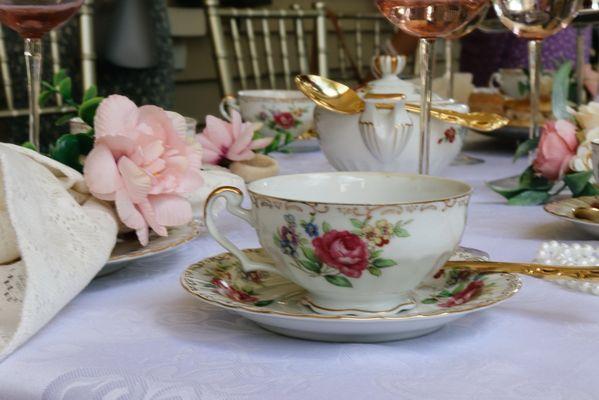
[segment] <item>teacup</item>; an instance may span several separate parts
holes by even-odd
[[[231,119],[229,110],[233,108],[239,111],[244,121],[262,123],[260,133],[265,136],[272,137],[283,134],[292,138],[296,138],[311,129],[315,104],[299,91],[289,90],[245,90],[239,92],[237,97],[227,95],[221,102],[220,111],[223,116],[229,120]]]
[[[501,92],[510,97],[517,99],[524,98],[528,95],[529,77],[524,71],[525,70],[514,68],[516,69],[501,69],[490,77],[489,87],[494,87],[498,86],[501,90]]]
[[[247,187],[253,207],[249,210],[241,207],[243,195],[238,189],[229,186],[216,189],[206,202],[206,224],[209,232],[222,246],[236,256],[246,272],[267,271],[282,275],[307,290],[306,302],[315,312],[338,315],[384,314],[398,312],[413,307],[412,291],[428,276],[438,270],[450,257],[458,245],[464,231],[471,188],[463,182],[428,176],[375,172],[340,172],[278,176],[253,182]],[[275,264],[265,264],[249,258],[218,231],[212,209],[219,198],[225,198],[230,212],[248,222],[257,232],[261,244]]]

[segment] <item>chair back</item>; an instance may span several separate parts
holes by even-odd
[[[324,76],[328,76],[326,32],[326,19],[324,3],[315,3],[312,9],[302,9],[297,3],[289,9],[278,10],[258,9],[220,8],[218,0],[205,0],[207,18],[211,35],[212,43],[222,95],[234,95],[237,89],[273,89],[277,88],[294,89],[293,79],[296,74],[315,73]]]

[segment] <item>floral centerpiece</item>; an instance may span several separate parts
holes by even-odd
[[[234,114],[231,124],[208,115],[206,128],[203,134],[193,138],[186,137],[187,126],[183,116],[152,105],[138,106],[125,96],[113,95],[106,98],[99,97],[95,87],[89,88],[84,94],[80,103],[74,100],[71,88],[71,80],[63,70],[54,76],[53,82],[44,82],[44,91],[41,95],[42,104],[55,96],[59,96],[65,104],[75,110],[57,120],[56,126],[65,125],[71,118],[80,117],[89,127],[89,131],[78,134],[63,134],[51,145],[48,156],[83,173],[89,191],[94,197],[113,204],[115,213],[122,225],[121,231],[134,231],[140,243],[145,246],[150,241],[150,230],[160,236],[167,236],[169,227],[185,225],[193,219],[193,212],[189,197],[204,185],[202,163],[219,164],[249,160],[256,156],[253,150],[267,147],[273,139],[254,139],[254,124],[244,123],[238,113]]]
[[[531,139],[521,144],[516,151],[515,159],[525,155],[532,151],[536,151],[532,164],[521,174],[516,187],[506,188],[490,184],[491,189],[508,199],[509,205],[536,205],[545,203],[553,196],[568,188],[574,197],[593,195],[599,195],[599,190],[595,184],[593,176],[591,154],[591,141],[599,138],[599,103],[592,102],[575,110],[569,107],[567,101],[571,63],[567,62],[555,73],[552,97],[553,114],[556,119],[547,121],[542,127],[540,139]]]

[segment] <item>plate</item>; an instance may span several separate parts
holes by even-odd
[[[595,196],[583,196],[585,197],[572,198],[568,198],[550,203],[544,206],[545,211],[563,220],[570,222],[583,231],[592,236],[599,238],[599,223],[581,219],[574,217],[574,210],[579,207],[588,207],[599,201],[599,197]]]
[[[185,225],[169,229],[169,235],[166,237],[161,237],[155,234],[150,237],[150,241],[146,247],[142,247],[134,233],[127,234],[122,237],[119,237],[109,260],[96,277],[104,276],[117,271],[125,267],[127,263],[153,256],[172,250],[198,237],[203,232],[203,225],[197,220]]]
[[[510,274],[474,274],[457,270],[442,271],[431,277],[415,290],[416,307],[394,315],[377,316],[325,315],[316,313],[304,305],[305,290],[281,276],[262,272],[245,273],[241,271],[238,260],[228,252],[199,262],[186,269],[181,278],[182,286],[192,295],[207,303],[229,310],[253,321],[269,331],[303,339],[336,342],[377,342],[412,338],[434,332],[453,320],[498,304],[514,295],[522,285],[519,278]],[[272,262],[262,249],[244,250],[250,258],[264,262]],[[462,249],[454,259],[482,259],[481,254]]]

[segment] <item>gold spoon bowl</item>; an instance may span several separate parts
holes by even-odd
[[[297,75],[295,80],[296,85],[300,91],[318,105],[330,111],[348,115],[361,113],[364,109],[365,104],[356,91],[341,83],[316,75]],[[495,130],[505,126],[509,123],[509,119],[494,113],[473,112],[469,113],[463,113],[451,110],[431,108],[431,117],[445,122],[462,126],[480,131],[487,132]],[[412,113],[421,113],[420,105],[408,103],[405,108]],[[392,108],[392,104],[381,104],[381,108]],[[388,95],[395,98],[399,95]]]

